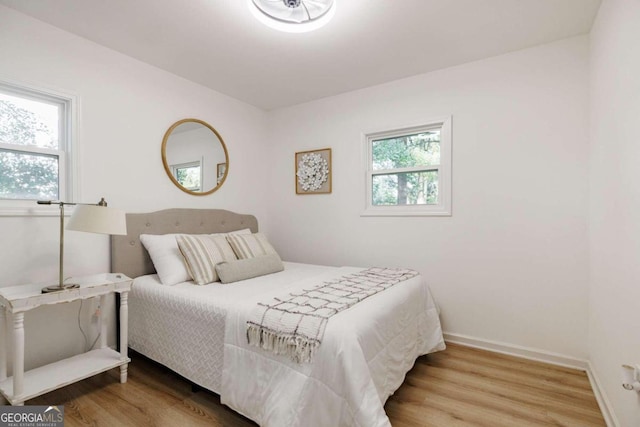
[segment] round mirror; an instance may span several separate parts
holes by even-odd
[[[213,193],[222,186],[228,174],[228,166],[229,162],[227,149],[219,133],[206,122],[190,118],[181,120],[173,124],[165,133],[162,144],[162,159],[165,170],[172,182],[183,191],[193,195],[205,195]]]

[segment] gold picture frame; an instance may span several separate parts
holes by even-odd
[[[300,195],[315,194],[328,194],[332,192],[332,155],[331,148],[325,148],[314,150],[304,151],[295,153],[295,182],[296,194]]]
[[[220,178],[225,174],[227,164],[225,163],[217,163],[217,177]]]

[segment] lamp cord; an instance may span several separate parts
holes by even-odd
[[[83,304],[84,299],[81,299],[80,302],[80,306],[78,312],[78,325],[79,329],[83,336],[84,340],[84,345],[85,351],[87,351],[86,348],[88,344],[88,340],[86,335],[81,325],[80,316],[82,310]]]
[[[88,351],[94,347],[101,335],[101,332],[99,332],[95,339],[92,343],[90,347],[86,347],[88,346],[88,338],[86,334],[81,325],[81,322],[80,317],[83,305],[83,299],[81,299],[80,302],[80,306],[78,312],[77,321],[78,319],[78,325],[79,329],[83,336],[84,340],[84,344],[85,352]]]

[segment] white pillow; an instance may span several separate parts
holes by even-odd
[[[158,235],[142,234],[139,239],[148,252],[162,284],[165,285],[173,285],[191,280],[185,264],[184,258],[180,252],[176,239],[180,234],[172,234]],[[251,229],[243,229],[227,233],[216,233],[212,235],[225,236],[229,234],[251,234]]]
[[[183,257],[179,250],[176,238],[179,234],[152,235],[142,234],[140,240],[148,252],[162,284],[167,285],[172,285],[191,280],[186,268]]]

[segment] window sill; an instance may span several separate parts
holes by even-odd
[[[446,209],[442,206],[417,207],[413,208],[397,207],[393,206],[391,207],[370,207],[361,212],[359,216],[366,217],[402,217],[400,216],[409,217],[432,216],[452,216],[451,209]]]
[[[32,206],[34,207],[26,206],[4,206],[0,205],[0,217],[59,217],[60,213],[59,206]],[[73,207],[71,206],[65,208],[64,216],[67,217],[73,213]]]

